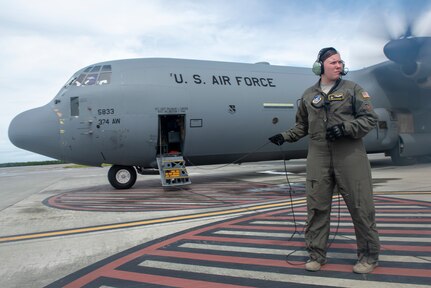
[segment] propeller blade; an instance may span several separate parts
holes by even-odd
[[[387,43],[384,47],[384,53],[387,58],[397,63],[404,64],[406,63],[415,62],[418,56],[419,50],[420,52],[421,44],[419,40],[418,42],[418,38],[414,38],[410,37],[411,38],[404,38],[393,40]]]

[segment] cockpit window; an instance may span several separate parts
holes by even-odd
[[[99,72],[101,67],[102,66],[94,66],[91,70],[90,72]]]
[[[104,85],[111,83],[111,78],[112,70],[111,65],[97,65],[88,67],[78,76],[75,75],[67,82],[66,87],[71,85],[76,86]]]
[[[88,74],[87,74],[86,78],[84,80],[83,85],[94,85],[96,82],[98,74],[92,73]]]
[[[102,72],[111,71],[111,65],[103,65],[102,68]]]
[[[84,79],[86,75],[87,74],[80,74],[76,80],[74,84],[77,86],[79,86],[83,85]]]
[[[111,72],[102,72],[104,73],[100,73],[97,84],[102,85],[109,84],[111,80]]]

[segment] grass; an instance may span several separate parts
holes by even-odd
[[[0,164],[0,168],[14,167],[31,166],[49,165],[62,164],[69,164],[63,167],[66,168],[81,168],[92,167],[90,166],[70,163],[59,160],[51,160],[49,161],[38,161],[24,162],[20,162],[6,163]],[[107,167],[111,166],[111,164],[102,164],[102,167]]]

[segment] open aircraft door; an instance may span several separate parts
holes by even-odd
[[[182,156],[183,154],[185,135],[185,122],[186,114],[169,114],[167,115],[159,115],[159,126],[157,150],[157,155],[175,155]]]
[[[189,184],[191,183],[185,164],[183,153],[185,137],[185,114],[171,114],[167,115],[159,115],[159,128],[157,149],[158,151],[157,162],[161,178],[162,186],[175,186]]]

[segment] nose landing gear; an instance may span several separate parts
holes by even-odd
[[[130,166],[113,165],[109,170],[108,175],[108,179],[110,183],[114,188],[119,189],[128,189],[132,187],[135,183],[137,178],[137,174],[135,168],[131,166]]]

